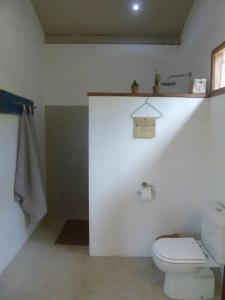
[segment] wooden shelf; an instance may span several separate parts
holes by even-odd
[[[137,93],[139,94],[123,93],[105,92],[88,92],[88,97],[95,96],[110,96],[125,97],[171,97],[190,98],[209,98],[209,94],[183,94],[169,93],[154,95],[151,93]]]

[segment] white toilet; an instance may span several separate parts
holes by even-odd
[[[156,265],[161,271],[165,273],[164,287],[163,288],[165,294],[169,297],[175,299],[211,299],[214,297],[215,289],[215,281],[214,274],[209,268],[219,268],[225,265],[225,207],[220,204],[209,204],[205,209],[202,216],[201,237],[201,241],[197,241],[192,238],[163,238],[154,242],[153,247],[153,259]]]

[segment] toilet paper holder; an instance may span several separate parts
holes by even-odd
[[[142,182],[141,187],[141,188],[145,189],[146,188],[150,188],[152,196],[152,197],[151,201],[152,200],[155,198],[156,194],[154,186],[155,185],[149,184],[146,182]],[[140,195],[142,194],[142,190],[141,189],[137,191],[137,194]]]
[[[141,186],[144,188],[148,187],[152,187],[154,185],[151,185],[146,182],[142,182]]]

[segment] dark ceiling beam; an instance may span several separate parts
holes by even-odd
[[[123,35],[125,36],[115,35],[59,35],[47,34],[45,40],[46,44],[143,44],[166,45],[180,45],[180,36],[164,36],[160,37],[152,36],[147,36],[143,35],[139,36]]]

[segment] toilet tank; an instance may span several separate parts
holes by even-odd
[[[225,208],[220,204],[209,204],[205,207],[202,218],[201,231],[201,239],[204,245],[216,262],[222,265],[225,265]]]

